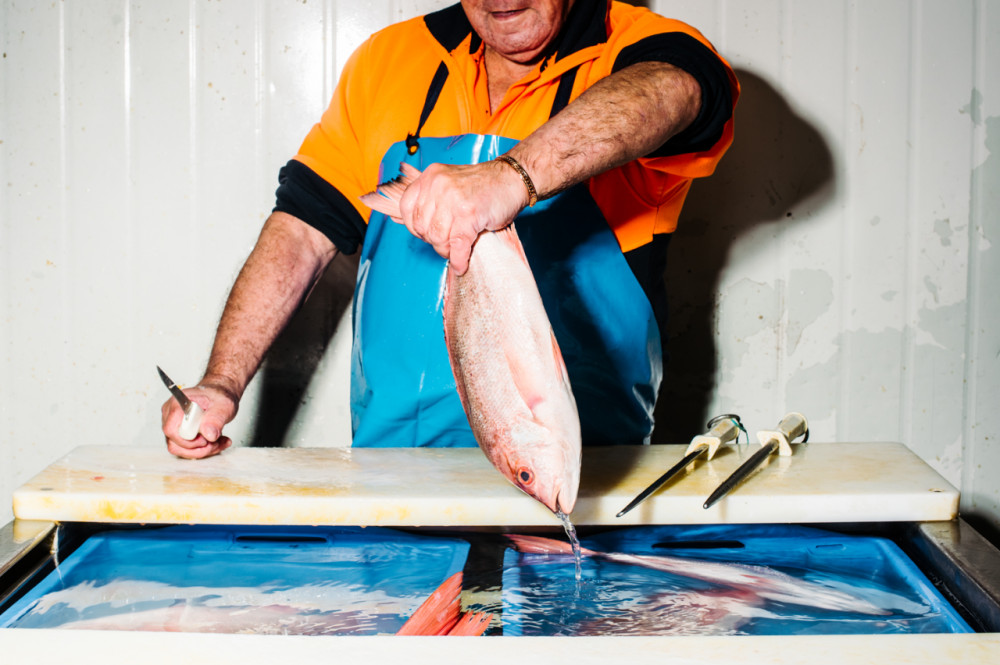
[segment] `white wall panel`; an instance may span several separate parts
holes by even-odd
[[[970,203],[971,212],[967,234],[969,245],[969,312],[965,369],[966,381],[966,417],[963,430],[964,457],[962,485],[964,507],[996,525],[1000,518],[1000,484],[997,479],[1000,466],[1000,407],[1000,332],[996,287],[1000,282],[1000,65],[1000,6],[993,0],[978,0],[974,7],[974,30],[971,42],[975,54],[973,84],[968,105],[961,110],[973,123],[972,140]]]
[[[695,184],[671,250],[672,356],[656,439],[686,441],[715,412],[739,412],[752,429],[770,426],[787,409],[806,412],[816,441],[891,439],[904,441],[963,489],[963,510],[1000,525],[1000,453],[994,439],[1000,426],[1000,324],[994,287],[1000,280],[1000,76],[1000,11],[995,0],[714,0],[652,0],[650,8],[697,25],[737,69],[743,86],[734,145],[714,177]],[[158,410],[166,396],[153,370],[159,363],[180,382],[194,382],[206,360],[216,321],[230,285],[272,205],[277,173],[324,109],[346,59],[368,34],[390,23],[447,5],[447,0],[402,0],[372,3],[284,0],[64,0],[55,2],[4,0],[0,2],[0,439],[0,521],[13,488],[78,442],[160,446]],[[346,445],[350,432],[347,398],[351,260],[339,260],[275,348],[230,431],[241,445]]]
[[[6,345],[1,356],[3,371],[0,384],[4,463],[5,499],[19,482],[69,446],[62,425],[77,412],[64,398],[63,387],[69,384],[71,355],[69,349],[71,286],[66,174],[68,161],[63,150],[66,132],[66,110],[64,8],[62,4],[4,3],[0,81],[4,91],[2,150],[5,179],[0,194],[3,200],[3,228],[0,272],[6,308],[1,317]],[[9,500],[1,508],[9,514]]]
[[[969,202],[972,122],[960,109],[968,105],[973,87],[973,2],[925,2],[919,4],[914,29],[914,69],[921,74],[915,78],[912,111],[915,148],[912,164],[912,200],[909,254],[912,258],[909,302],[910,358],[905,360],[912,392],[909,432],[917,452],[933,460],[952,482],[959,484],[963,460],[962,429],[964,418],[964,365],[968,311],[967,288]],[[963,48],[941,49],[935,46],[943,40],[948,43],[963,44]]]
[[[909,107],[911,102],[911,10],[914,3],[902,2],[859,3],[848,8],[851,34],[846,70],[848,88],[846,113],[849,131],[840,151],[843,168],[838,174],[845,186],[845,215],[841,221],[844,237],[841,250],[844,284],[838,304],[843,317],[837,335],[838,352],[830,366],[837,370],[841,391],[836,423],[836,431],[847,437],[857,419],[865,418],[872,438],[897,438],[902,406],[898,398],[902,368],[903,340],[899,332],[904,323],[906,294],[898,291],[906,276],[906,239],[908,235],[908,147],[910,143]]]
[[[60,230],[67,251],[60,272],[66,300],[61,314],[66,327],[61,331],[64,354],[55,383],[46,387],[47,398],[57,409],[42,422],[60,423],[62,431],[83,433],[91,430],[102,441],[111,433],[103,430],[124,419],[119,414],[124,406],[122,395],[135,389],[129,363],[135,321],[126,311],[134,296],[124,276],[137,272],[130,246],[132,227],[128,214],[130,157],[127,65],[129,24],[128,7],[122,2],[107,0],[98,3],[64,3],[64,129],[62,150],[65,167],[65,224]],[[73,436],[61,437],[60,446],[72,445]]]

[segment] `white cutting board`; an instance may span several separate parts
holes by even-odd
[[[555,526],[560,523],[547,509],[508,483],[490,464],[479,449],[382,448],[352,449],[319,448],[269,449],[233,448],[214,458],[196,461],[176,459],[159,447],[83,446],[70,452],[13,493],[13,509],[17,519],[84,522],[416,526]],[[772,456],[766,466],[709,510],[701,508],[706,498],[758,445],[724,446],[712,461],[699,461],[621,519],[614,516],[636,495],[683,456],[686,445],[585,448],[579,499],[571,518],[576,525],[863,522],[952,520],[957,516],[959,492],[901,443],[813,443],[793,445],[792,457]]]

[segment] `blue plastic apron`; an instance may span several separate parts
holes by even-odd
[[[662,373],[660,335],[650,304],[622,254],[616,238],[583,184],[523,211],[515,223],[564,358],[580,415],[584,445],[647,444],[653,425],[652,413]],[[428,244],[382,214],[374,213],[369,221],[360,261],[354,300],[351,399],[354,447],[440,446],[445,448],[477,445],[459,399],[444,340],[442,308],[448,265]],[[446,138],[421,138],[419,148],[412,156],[404,141],[393,145],[382,160],[380,181],[395,177],[403,160],[422,170],[431,163],[469,164],[490,160],[510,149],[517,141],[497,136],[465,135]]]

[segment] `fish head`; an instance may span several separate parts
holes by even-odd
[[[581,459],[580,437],[564,436],[532,420],[524,420],[513,427],[509,434],[493,448],[492,462],[511,483],[546,506],[554,513],[562,512],[568,515],[574,508],[578,493]]]

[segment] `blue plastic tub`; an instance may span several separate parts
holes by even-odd
[[[33,589],[0,616],[0,627],[39,628],[92,628],[202,632],[232,632],[369,635],[395,633],[418,606],[447,578],[462,568],[470,545],[463,539],[431,538],[379,528],[284,528],[170,527],[137,531],[112,531],[92,536]]]
[[[844,535],[817,529],[779,525],[742,525],[734,526],[665,526],[622,529],[583,540],[583,547],[599,552],[639,556],[595,555],[583,557],[581,580],[576,580],[573,556],[506,552],[503,579],[503,622],[505,635],[654,634],[859,634],[973,631],[893,542],[877,537]]]
[[[972,631],[896,545],[882,538],[843,535],[811,528],[753,525],[698,527],[646,527],[617,530],[586,539],[583,546],[603,554],[584,557],[581,581],[576,581],[573,557],[503,551],[503,570],[494,569],[486,578],[503,580],[493,607],[467,607],[500,615],[492,630],[507,635],[820,634]],[[378,528],[205,527],[110,531],[94,535],[30,591],[0,615],[0,627],[365,635],[394,634],[411,614],[444,580],[464,567],[475,534],[426,535]],[[494,537],[485,539],[484,546],[504,548]]]

